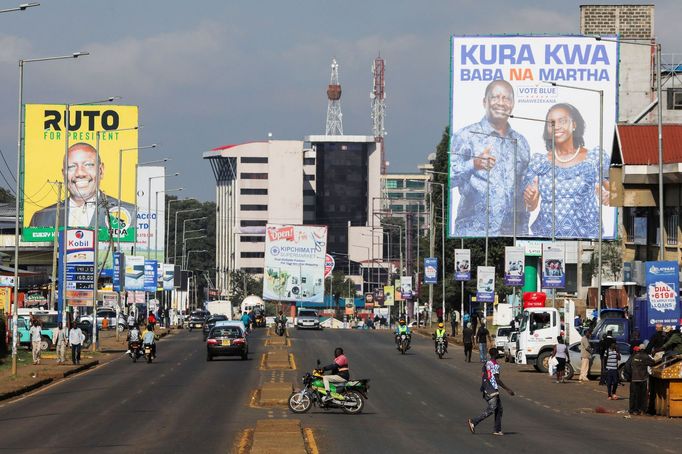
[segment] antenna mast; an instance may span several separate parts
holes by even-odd
[[[374,61],[372,67],[373,88],[370,94],[371,104],[371,116],[373,128],[373,134],[377,143],[381,143],[381,174],[386,174],[386,162],[384,152],[384,137],[386,134],[384,120],[385,122],[385,62],[379,55]]]
[[[342,91],[339,81],[338,69],[339,65],[334,57],[331,66],[331,72],[330,83],[327,90],[328,104],[325,135],[343,135],[342,116],[340,99]]]

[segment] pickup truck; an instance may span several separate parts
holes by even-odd
[[[53,340],[56,334],[57,326],[56,315],[51,314],[49,315],[34,315],[41,320],[41,350],[45,351],[53,348],[54,343]],[[31,343],[29,331],[30,329],[30,316],[20,315],[18,317],[17,328],[20,346],[24,346],[30,349],[31,347]],[[12,333],[12,318],[9,318],[9,332]]]

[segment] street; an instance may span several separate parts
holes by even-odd
[[[259,329],[250,338],[250,361],[229,358],[206,363],[205,348],[199,332],[181,332],[159,342],[159,359],[152,364],[133,363],[126,357],[0,406],[0,449],[9,452],[51,452],[81,450],[104,452],[230,452],[242,430],[253,427],[258,419],[300,419],[303,427],[312,428],[320,453],[368,452],[476,452],[489,450],[498,452],[569,451],[677,452],[682,439],[678,420],[646,417],[623,418],[623,414],[595,414],[594,407],[601,405],[608,410],[627,409],[627,400],[610,403],[596,383],[581,385],[576,382],[558,384],[529,368],[502,363],[502,378],[517,394],[512,397],[503,392],[505,437],[492,436],[492,417],[480,424],[473,436],[464,422],[482,411],[485,406],[479,392],[480,363],[464,363],[461,347],[452,345],[446,358],[438,361],[429,338],[414,335],[412,348],[405,356],[398,354],[389,331],[326,330],[322,331],[289,331],[297,370],[284,372],[259,370],[259,360],[264,350],[265,330]],[[253,408],[248,405],[252,391],[266,381],[285,380],[299,385],[301,375],[314,367],[318,357],[323,364],[331,362],[333,349],[341,345],[349,359],[352,378],[371,378],[368,402],[362,415],[353,416],[314,408],[308,413],[297,417],[283,407]],[[627,385],[618,391],[627,398]]]

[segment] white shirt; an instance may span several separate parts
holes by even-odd
[[[69,332],[69,343],[72,345],[80,345],[84,337],[82,332],[80,328],[76,327],[77,328],[72,328]]]
[[[33,342],[40,342],[41,340],[41,327],[39,326],[32,326],[29,331],[31,340]]]
[[[69,197],[69,226],[84,227],[90,226],[90,223],[95,211],[95,199],[94,197],[86,201],[87,202],[81,206],[79,206]]]

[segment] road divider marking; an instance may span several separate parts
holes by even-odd
[[[317,446],[313,431],[311,428],[305,428],[303,431],[306,445],[310,454],[319,454],[319,450]]]
[[[248,428],[241,431],[239,435],[235,444],[233,452],[240,454],[248,454],[250,451],[253,438],[254,428]]]

